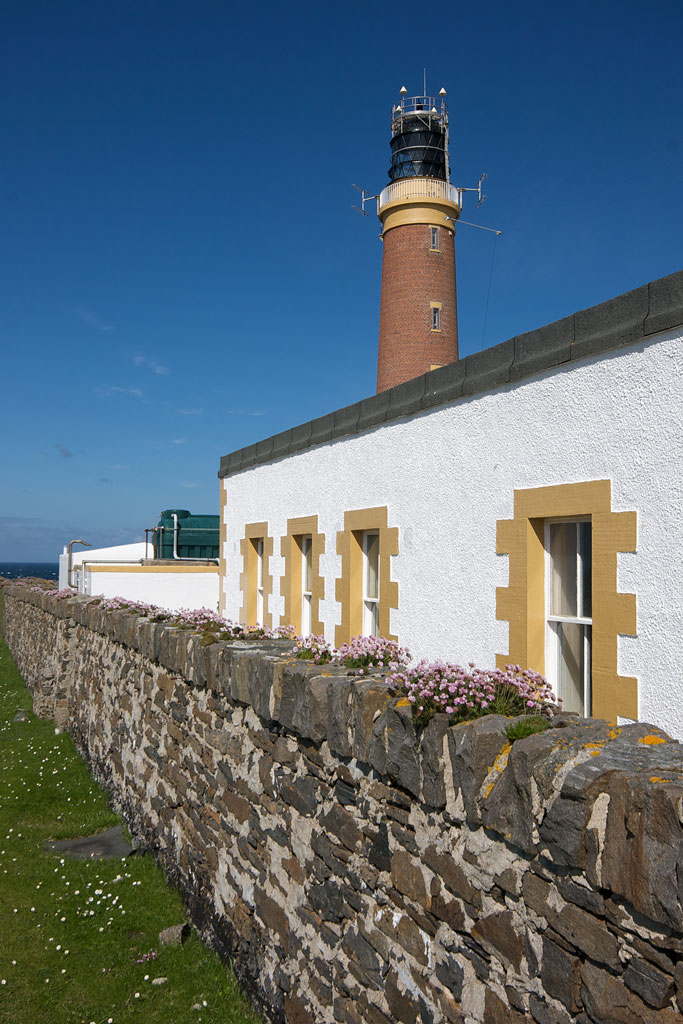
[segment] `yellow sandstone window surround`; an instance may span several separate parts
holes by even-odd
[[[320,635],[325,631],[319,616],[319,605],[324,596],[324,580],[319,571],[319,562],[325,548],[325,535],[318,532],[318,516],[287,519],[287,535],[281,538],[281,551],[285,564],[284,576],[280,578],[280,590],[285,602],[284,613],[280,620],[282,625],[292,625],[298,633]]]
[[[514,519],[497,521],[497,553],[509,555],[509,586],[497,589],[496,618],[509,621],[509,655],[497,654],[498,667],[513,663],[546,673],[547,606],[546,599],[546,520],[582,520],[590,522],[592,543],[591,564],[592,615],[591,666],[592,707],[585,709],[587,714],[614,720],[619,716],[634,719],[638,717],[637,679],[619,676],[617,668],[617,635],[636,636],[636,596],[617,592],[617,553],[637,550],[637,515],[635,511],[615,512],[611,511],[611,480],[594,481],[519,490],[514,491]]]
[[[246,524],[244,537],[239,544],[243,560],[243,571],[240,575],[240,587],[242,594],[242,607],[240,613],[240,621],[250,625],[258,624],[272,626],[272,615],[268,608],[268,598],[272,593],[272,577],[269,571],[269,564],[273,551],[273,538],[268,535],[268,522]]]
[[[335,645],[339,646],[364,632],[364,557],[367,561],[368,536],[376,533],[379,538],[379,568],[378,607],[376,615],[377,634],[389,639],[398,639],[390,631],[390,611],[398,607],[398,584],[391,581],[391,557],[398,554],[398,528],[388,526],[388,508],[382,507],[346,511],[344,515],[344,530],[338,532],[336,549],[342,560],[341,575],[336,581],[335,597],[341,606],[342,619],[335,631]]]

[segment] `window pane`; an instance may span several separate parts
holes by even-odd
[[[365,538],[365,597],[375,599],[379,598],[379,534],[375,533],[366,533]]]
[[[376,601],[364,601],[363,632],[365,636],[379,636],[379,603]]]
[[[304,572],[303,576],[304,582],[304,591],[311,594],[312,588],[313,569],[312,558],[312,540],[311,536],[304,536],[302,539],[302,550],[304,565]]]
[[[578,524],[579,530],[579,550],[581,562],[582,596],[582,608],[580,613],[582,617],[590,618],[592,614],[592,538],[590,522],[582,522]]]
[[[584,682],[586,678],[585,650],[586,646],[586,627],[575,623],[554,623],[553,628],[557,638],[557,694],[563,700],[563,710],[585,714],[584,699]]]
[[[558,615],[577,616],[577,524],[573,522],[567,523],[551,523],[549,528],[550,538],[550,615]]]
[[[310,636],[312,629],[312,600],[310,596],[304,595],[302,602],[302,620],[301,633],[305,636]]]
[[[257,587],[260,588],[263,586],[263,540],[259,538],[256,542],[257,568]]]

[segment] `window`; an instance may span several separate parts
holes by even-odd
[[[256,571],[256,621],[259,625],[263,624],[264,602],[264,547],[262,538],[258,538],[252,542],[255,548],[256,560],[255,573]]]
[[[280,618],[280,624],[293,626],[297,633],[305,636],[322,634],[325,630],[324,624],[320,619],[320,605],[325,593],[325,582],[320,573],[320,560],[325,550],[325,535],[318,532],[318,517],[314,515],[287,519],[287,534],[282,536],[280,544],[281,554],[284,561],[284,574],[280,579],[280,594],[284,600],[284,608]]]
[[[497,668],[516,663],[547,676],[569,709],[612,720],[639,718],[638,679],[620,675],[618,661],[618,636],[637,634],[636,595],[618,591],[617,566],[619,552],[637,551],[637,512],[612,510],[611,480],[594,480],[514,490],[514,518],[497,521],[496,552],[508,556],[509,585],[496,588],[496,617],[509,623],[509,651],[496,655]]]
[[[344,529],[337,533],[337,554],[341,556],[341,575],[336,579],[335,596],[341,607],[341,621],[335,628],[335,645],[339,647],[359,635],[374,635],[396,640],[397,636],[391,632],[391,612],[398,607],[398,584],[391,579],[391,558],[398,554],[398,528],[388,526],[388,508],[384,506],[347,511],[344,514]]]
[[[431,310],[431,329],[437,331],[441,330],[441,307],[436,305],[432,305]]]
[[[430,246],[431,250],[435,250],[438,251],[439,247],[439,229],[436,227],[430,227],[431,238],[431,242]]]
[[[379,602],[380,598],[379,583],[379,552],[380,542],[379,533],[375,531],[366,531],[363,535],[363,634],[367,636],[379,636]]]
[[[312,535],[302,535],[299,539],[301,554],[301,568],[302,572],[301,587],[302,594],[301,605],[301,635],[308,636],[312,633],[313,568]]]
[[[269,570],[270,558],[273,553],[273,538],[268,536],[268,523],[262,522],[246,524],[244,537],[240,544],[240,548],[243,560],[243,570],[240,576],[240,588],[242,595],[242,605],[240,611],[240,621],[250,625],[272,625],[272,616],[268,609],[268,600],[272,592],[272,577]]]
[[[546,670],[548,678],[562,702],[565,710],[585,715],[591,712],[592,553],[591,520],[557,521],[547,520],[545,524],[546,572]]]

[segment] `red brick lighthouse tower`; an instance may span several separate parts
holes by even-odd
[[[438,98],[425,96],[407,98],[405,86],[391,116],[391,153],[390,181],[378,197],[378,215],[382,225],[383,250],[377,391],[382,391],[458,359],[458,344],[454,236],[455,223],[461,211],[461,192],[449,182],[448,111],[443,88]]]

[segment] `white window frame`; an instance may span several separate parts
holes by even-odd
[[[583,716],[589,716],[591,712],[592,689],[591,682],[591,668],[592,616],[575,616],[551,614],[552,563],[550,549],[550,528],[553,524],[592,522],[590,515],[582,517],[561,517],[545,519],[544,526],[545,567],[545,644],[546,676],[558,697],[563,697],[558,691],[560,644],[558,631],[553,626],[557,623],[575,624],[583,626],[583,663],[584,667],[583,690]],[[577,560],[576,564],[577,582],[577,609],[583,609],[583,590],[582,553],[577,542]]]
[[[439,228],[431,225],[430,230],[430,247],[432,251],[439,251]]]
[[[363,562],[362,585],[363,609],[363,636],[379,636],[380,577],[380,534],[379,530],[368,530],[363,532]],[[377,592],[375,597],[368,594],[368,587],[369,548],[371,539],[377,537],[377,570],[376,574]]]
[[[256,618],[257,624],[262,625],[264,616],[264,541],[262,537],[255,540],[256,558]]]
[[[312,634],[312,579],[313,575],[312,554],[312,534],[307,534],[300,535],[301,565],[301,635],[308,636]],[[311,589],[307,589],[307,566],[309,555],[311,559]]]
[[[431,317],[432,323],[431,330],[436,331],[441,331],[441,307],[435,305],[431,307]]]

